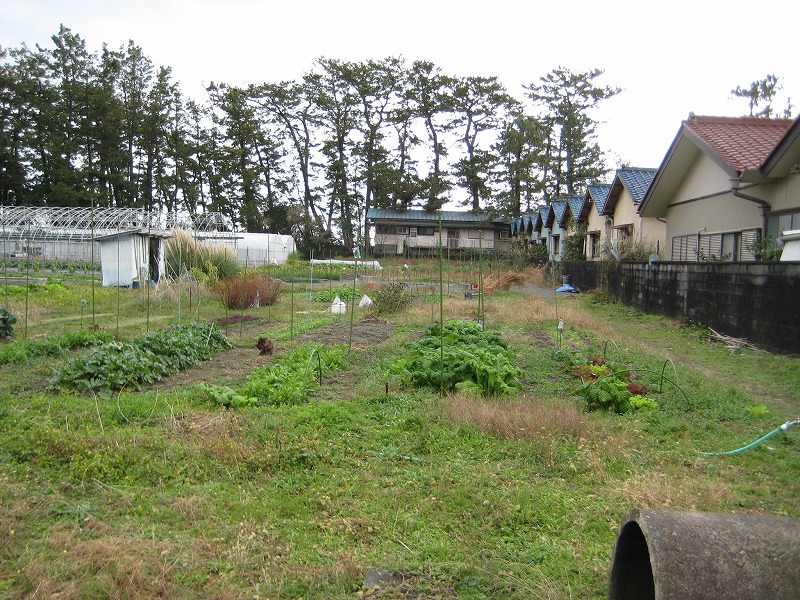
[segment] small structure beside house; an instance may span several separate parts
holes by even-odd
[[[785,231],[800,229],[800,120],[747,117],[714,117],[690,115],[680,128],[639,207],[641,217],[665,220],[665,258],[673,261],[754,260],[759,256],[759,245],[772,243]]]
[[[96,237],[94,241],[99,242],[103,287],[134,287],[147,284],[151,281],[158,282],[165,273],[165,240],[173,235],[167,231],[140,229],[122,231]]]
[[[441,214],[442,234],[442,246],[450,250],[497,251],[505,251],[510,249],[510,225],[505,221],[494,219],[489,214],[458,211],[443,211],[431,212],[415,209],[406,210],[369,208],[366,218],[373,228],[372,235],[374,255],[401,255],[410,253],[428,255],[437,252],[439,247],[439,223]]]

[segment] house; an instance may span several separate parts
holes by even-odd
[[[586,251],[585,229],[587,220],[587,208],[588,204],[585,199],[585,195],[569,196],[565,201],[565,207],[560,216],[559,221],[560,228],[565,232],[565,236],[562,240],[562,247],[566,243],[568,239],[572,239],[578,234],[581,238],[578,250],[585,255]],[[565,256],[564,251],[562,248],[562,256]]]
[[[367,213],[367,220],[372,225],[373,253],[378,254],[403,254],[410,253],[430,255],[439,249],[439,227],[441,222],[443,246],[451,250],[466,250],[501,251],[510,250],[510,239],[511,231],[509,223],[491,218],[488,214],[460,211],[444,211],[430,212],[412,209],[405,210],[370,208]]]
[[[567,200],[561,199],[551,201],[550,204],[544,206],[539,209],[539,218],[535,221],[533,239],[546,245],[548,250],[548,259],[552,261],[560,261],[563,253],[563,243],[567,235],[567,230],[562,226],[567,208]]]
[[[611,240],[611,225],[614,219],[608,218],[604,215],[605,205],[611,188],[610,184],[594,183],[588,185],[584,198],[584,204],[581,210],[581,215],[586,217],[587,225],[587,233],[586,254],[587,260],[599,260],[602,256],[603,246],[607,240]]]
[[[165,273],[165,240],[174,234],[167,231],[135,229],[96,237],[93,239],[99,243],[101,263],[102,283],[103,287],[133,287],[153,281],[158,282]]]
[[[611,217],[611,246],[621,253],[626,246],[630,249],[643,248],[647,255],[663,249],[666,233],[666,222],[658,217],[645,217],[640,214],[638,209],[656,174],[657,169],[624,167],[617,170],[608,193],[601,215]]]
[[[665,219],[665,259],[676,261],[733,260],[755,260],[760,243],[774,241],[784,231],[800,228],[800,120],[741,117],[735,118],[690,115],[682,124],[639,207],[641,217]]]

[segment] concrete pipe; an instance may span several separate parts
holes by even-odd
[[[609,600],[747,600],[800,598],[800,519],[785,517],[634,509],[627,514],[620,528],[613,555],[609,583]]]

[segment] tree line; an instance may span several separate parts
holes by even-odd
[[[128,207],[193,214],[216,211],[227,215],[238,229],[293,234],[300,248],[334,244],[352,247],[368,237],[364,215],[370,207],[438,209],[447,201],[500,217],[514,217],[552,199],[584,192],[585,183],[605,176],[604,157],[596,139],[592,108],[621,90],[596,83],[603,71],[574,72],[561,66],[525,87],[523,101],[513,98],[495,76],[449,76],[433,63],[392,57],[356,62],[320,57],[309,71],[296,80],[238,86],[212,82],[203,101],[185,97],[168,67],[156,66],[133,41],[120,48],[90,52],[81,37],[62,25],[49,47],[0,49],[0,201],[5,205]]]

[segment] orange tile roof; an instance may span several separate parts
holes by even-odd
[[[758,169],[783,137],[793,122],[791,119],[773,119],[753,117],[730,117],[698,116],[691,114],[688,120],[684,121],[684,127],[694,134],[714,152],[723,161],[739,174],[746,170]]]

